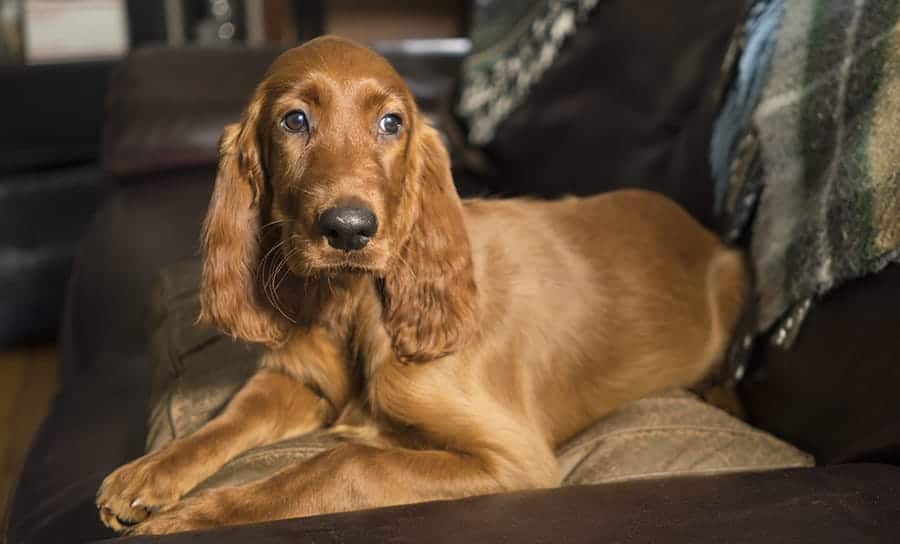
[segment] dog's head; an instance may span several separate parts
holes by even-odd
[[[427,360],[458,350],[474,325],[474,284],[469,246],[460,204],[450,176],[448,156],[435,130],[424,122],[404,81],[384,58],[350,41],[324,36],[280,55],[254,93],[240,123],[227,126],[221,139],[219,171],[203,234],[204,268],[202,291],[202,318],[243,339],[277,346],[290,333],[290,318],[277,302],[284,275],[311,277],[347,274],[368,274],[384,284],[384,321],[398,356],[406,360]]]

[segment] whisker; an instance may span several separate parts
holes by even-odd
[[[282,219],[280,220],[274,220],[260,227],[261,230],[269,227],[285,223],[289,223],[290,221],[286,219]]]
[[[399,260],[405,267],[414,280],[418,280],[415,269],[412,266],[402,255],[399,251],[396,256]]]
[[[273,305],[278,309],[280,313],[293,323],[296,323],[293,319],[287,316],[281,308],[281,303],[279,295],[281,283],[289,276],[291,271],[289,266],[284,267],[292,256],[298,252],[298,248],[294,248],[285,256],[280,265],[279,268],[283,267],[285,268],[280,280],[276,283],[275,279],[279,272],[277,268],[276,271],[272,276],[272,292],[275,302]]]
[[[327,274],[325,276],[326,278],[326,282],[330,293],[333,298],[335,296],[335,292],[333,286],[331,282],[331,274]]]
[[[290,272],[290,267],[288,266],[282,275],[281,279],[277,283],[274,288],[275,288],[276,298],[279,289],[281,285],[288,276]],[[295,248],[285,256],[284,262],[287,263],[288,260],[300,250],[297,248]]]
[[[285,244],[285,240],[281,240],[272,246],[267,252],[260,261],[260,266],[262,266],[274,251]]]
[[[265,289],[266,286],[267,277],[272,268],[270,259],[277,250],[284,245],[284,241],[282,240],[269,249],[268,251],[260,261],[257,268],[257,277],[263,278],[262,284]]]
[[[278,264],[275,268],[274,272],[270,276],[268,282],[273,293],[277,297],[277,292],[275,291],[276,285],[275,287],[276,278],[280,272],[283,267],[287,264],[288,256],[283,254],[282,257]],[[290,254],[293,254],[294,250],[291,250]]]
[[[269,274],[272,268],[270,259],[277,250],[285,245],[285,240],[281,240],[270,248],[260,261],[257,272],[258,276],[265,278],[262,282],[263,292],[268,302],[286,319],[294,323],[296,322],[283,310],[277,293],[274,288],[274,279],[287,260],[283,254],[275,267],[274,273]]]
[[[270,277],[271,281],[267,281],[264,286],[264,292],[268,301],[283,317],[292,323],[296,323],[297,322],[282,309],[280,300],[275,285],[275,278],[281,269],[287,262],[287,256],[283,256],[274,273]],[[293,254],[296,248],[289,253],[289,255]]]

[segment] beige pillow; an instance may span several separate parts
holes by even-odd
[[[686,475],[768,470],[813,465],[812,457],[702,401],[688,391],[674,390],[633,402],[600,420],[561,447],[558,454],[564,485],[573,485]],[[153,297],[149,324],[154,368],[147,451],[156,450],[175,438],[188,435],[214,416],[254,371],[260,349],[233,341],[211,329],[194,325],[199,309],[198,291],[200,262],[191,262],[164,269]],[[266,476],[285,466],[313,456],[332,445],[322,433],[315,433],[246,452],[233,460],[199,487],[205,488],[242,483]]]

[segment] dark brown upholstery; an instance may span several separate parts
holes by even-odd
[[[566,193],[586,195],[621,188],[641,187],[667,194],[708,225],[712,219],[712,187],[705,158],[693,154],[707,147],[717,106],[716,91],[725,50],[742,13],[744,2],[731,0],[711,2],[704,0],[633,2],[620,0],[598,2],[582,31],[577,32],[518,108],[498,127],[496,136],[483,150],[496,174],[483,181],[497,192],[510,195],[531,194],[554,196]]]
[[[209,544],[249,542],[281,543],[314,542],[350,544],[378,542],[405,543],[490,544],[501,542],[586,544],[600,542],[691,544],[699,542],[727,542],[731,544],[753,544],[775,542],[812,542],[827,544],[894,542],[900,529],[900,515],[895,498],[900,490],[900,470],[893,466],[860,464],[808,470],[804,469],[703,478],[680,478],[577,487],[473,498],[459,501],[430,503],[224,529],[202,533],[185,533],[164,538],[140,537],[128,541],[135,544],[155,542]]]
[[[823,463],[866,461],[900,464],[900,393],[900,326],[900,265],[891,265],[878,275],[870,276],[836,289],[816,304],[801,329],[795,344],[789,352],[767,343],[756,352],[756,370],[744,384],[742,390],[753,422],[813,453]]]

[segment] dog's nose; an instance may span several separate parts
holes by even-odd
[[[333,248],[349,251],[362,249],[376,233],[378,224],[375,214],[367,208],[355,207],[334,207],[325,211],[318,219],[318,226],[322,234]]]

